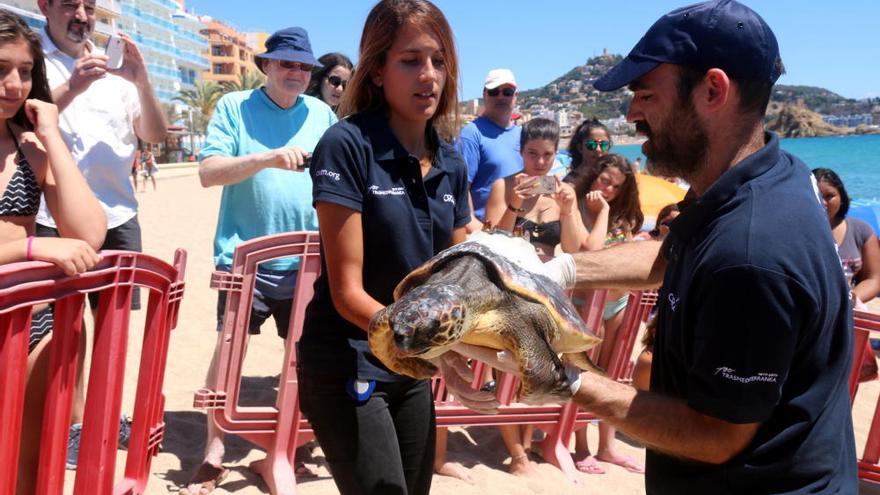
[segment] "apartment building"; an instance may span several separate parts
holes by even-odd
[[[240,32],[227,24],[207,16],[200,18],[205,27],[201,31],[203,35],[207,37],[210,47],[207,56],[210,62],[210,68],[202,73],[203,79],[207,81],[224,82],[235,82],[242,75],[258,71],[254,59],[255,49],[248,41],[250,37],[257,41],[256,36]]]
[[[122,16],[116,21],[119,30],[129,33],[138,45],[144,56],[156,95],[160,100],[169,102],[183,89],[192,86],[202,72],[210,66],[208,59],[204,55],[208,45],[207,39],[200,32],[204,26],[198,18],[183,11],[183,1],[163,0],[117,0],[121,5]]]
[[[96,22],[93,40],[99,46],[103,46],[111,34],[120,31],[128,33],[137,43],[145,59],[149,76],[157,96],[161,101],[170,102],[180,90],[191,86],[211,64],[204,55],[208,49],[207,39],[199,32],[205,27],[196,17],[185,12],[182,0],[96,0]],[[0,7],[11,10],[24,18],[33,29],[42,29],[45,25],[45,19],[40,12],[36,0],[0,0]]]

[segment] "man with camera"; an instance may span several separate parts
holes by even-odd
[[[48,22],[42,34],[46,73],[53,99],[60,112],[60,129],[73,157],[104,210],[107,220],[107,234],[101,249],[141,251],[141,232],[137,217],[137,202],[129,175],[139,139],[154,143],[163,141],[167,131],[162,109],[153,92],[142,56],[131,38],[124,34],[115,35],[124,43],[121,66],[115,69],[108,67],[108,57],[88,39],[95,28],[95,0],[39,0],[38,5]],[[69,469],[76,468],[83,408],[82,365],[77,380],[67,463]],[[37,219],[37,236],[58,237],[57,225],[42,200]],[[136,287],[133,292],[132,309],[140,309],[139,294]],[[97,308],[97,294],[89,294],[91,307]]]

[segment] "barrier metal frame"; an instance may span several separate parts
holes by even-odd
[[[0,266],[0,365],[5,371],[0,374],[0,495],[12,495],[16,488],[25,389],[31,309],[36,304],[54,303],[54,323],[49,353],[49,369],[37,475],[36,495],[54,495],[63,493],[67,442],[82,327],[85,294],[100,292],[93,336],[93,349],[74,490],[75,495],[142,494],[146,488],[151,459],[157,453],[165,431],[163,385],[170,332],[176,325],[184,287],[186,252],[178,248],[172,265],[146,254],[121,251],[103,251],[101,261],[89,272],[66,278],[53,264],[41,262],[14,263]],[[117,444],[129,330],[131,292],[134,286],[146,287],[149,292],[130,440],[123,478],[114,485]]]

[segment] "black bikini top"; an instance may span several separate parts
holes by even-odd
[[[540,224],[524,218],[518,217],[515,226],[522,227],[524,231],[528,231],[530,235],[529,240],[532,244],[539,244],[548,245],[554,247],[561,242],[561,224],[559,220],[541,223]]]
[[[16,153],[15,162],[17,167],[8,184],[0,201],[0,216],[34,216],[38,212],[41,196],[41,190],[36,177],[30,165],[21,150],[19,143],[7,120],[6,127],[16,146]]]

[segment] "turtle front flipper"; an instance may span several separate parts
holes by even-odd
[[[428,379],[437,373],[438,368],[428,361],[419,358],[402,356],[395,344],[389,317],[389,309],[385,308],[376,314],[370,322],[369,331],[369,345],[374,355],[382,361],[391,371],[418,379]]]

